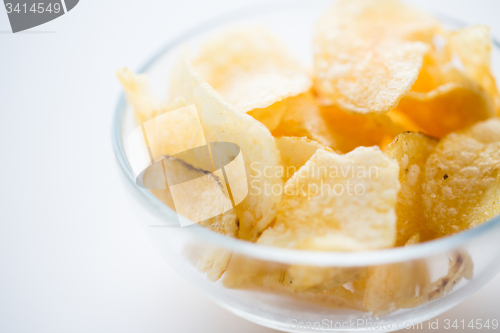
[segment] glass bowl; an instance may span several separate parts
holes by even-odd
[[[269,247],[227,237],[196,225],[180,228],[176,213],[165,205],[149,191],[135,185],[135,179],[126,154],[127,135],[135,128],[133,112],[122,94],[117,107],[113,124],[113,146],[118,161],[136,198],[144,203],[144,209],[154,213],[157,219],[157,226],[143,225],[158,250],[182,277],[222,307],[248,320],[267,327],[290,332],[321,331],[327,332],[344,331],[393,331],[413,326],[449,310],[478,290],[494,277],[500,269],[500,216],[478,227],[452,236],[412,246],[366,252],[339,253],[297,250]],[[168,44],[148,61],[139,72],[147,73],[154,92],[159,96],[166,96],[169,76],[176,56],[184,43],[195,44],[217,30],[232,25],[263,24],[275,32],[305,65],[312,65],[311,37],[313,24],[331,1],[295,1],[268,3],[255,6],[211,20],[184,34]],[[386,281],[380,295],[392,294],[392,299],[377,311],[370,313],[347,308],[337,301],[343,297],[320,290],[290,292],[284,273],[291,267],[303,269],[318,276],[333,273],[371,272]],[[197,268],[197,262],[207,254],[215,252],[231,256],[236,267],[226,279],[228,272],[217,282],[211,282]],[[499,44],[495,41],[492,59],[494,68],[500,68]],[[445,25],[455,29],[463,24],[439,14]],[[423,274],[429,277],[423,280],[415,277]],[[351,285],[351,291],[359,288]],[[416,294],[408,295],[408,290]]]

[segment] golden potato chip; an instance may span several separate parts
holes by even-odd
[[[310,159],[316,151],[318,149],[324,147],[316,141],[301,137],[292,137],[285,136],[276,138],[276,142],[281,155],[282,160],[284,164],[284,180],[286,181]]]
[[[387,115],[394,125],[393,126],[399,134],[405,132],[411,131],[412,132],[423,132],[422,128],[418,125],[406,115],[397,109],[394,109],[387,113]],[[387,131],[388,135],[392,131]],[[393,129],[392,133],[394,133]]]
[[[173,98],[181,97],[185,99],[187,103],[196,103],[207,142],[228,142],[236,144],[240,147],[247,175],[238,174],[232,175],[226,167],[226,175],[231,183],[240,183],[243,189],[248,189],[248,195],[242,197],[243,202],[239,203],[235,208],[239,219],[239,239],[254,240],[266,228],[276,215],[281,199],[281,193],[269,190],[275,187],[282,187],[283,181],[282,176],[277,177],[274,172],[269,173],[267,169],[274,170],[282,167],[279,152],[274,138],[265,126],[247,114],[237,111],[229,104],[199,76],[187,59],[181,57],[173,74],[172,85],[176,87],[171,92],[181,94]],[[231,186],[232,197],[235,198],[235,189]]]
[[[399,179],[401,186],[398,194],[396,207],[397,225],[397,235],[396,246],[404,245],[410,238],[416,235],[423,241],[434,239],[437,235],[427,227],[426,220],[423,213],[422,196],[422,185],[425,172],[425,164],[429,156],[433,151],[438,141],[421,133],[405,132],[396,137],[393,143],[390,144],[386,152],[389,157],[395,159],[399,165]]]
[[[259,108],[265,108],[288,97],[294,96],[307,91],[311,88],[312,82],[308,73],[279,40],[264,28],[255,27],[251,28],[231,28],[215,37],[208,40],[203,44],[199,53],[192,62],[196,70],[206,82],[220,94],[224,100],[233,106],[235,111],[246,112]]]
[[[271,133],[275,136],[289,136],[306,137],[334,149],[338,149],[338,144],[335,139],[330,133],[325,122],[321,114],[321,110],[317,102],[311,92],[308,92],[286,100],[286,109],[279,124]]]
[[[500,121],[497,117],[475,125],[465,130],[450,134],[441,140],[426,162],[423,189],[423,200],[424,212],[429,228],[441,234],[449,235],[479,225],[500,213],[500,176]]]
[[[424,57],[423,64],[418,77],[411,89],[412,92],[416,92],[427,93],[447,83],[454,82],[459,82],[463,80],[463,73],[455,65],[452,61],[451,52],[447,51],[449,49],[446,45],[439,48],[433,47],[431,49]]]
[[[468,74],[482,86],[488,93],[492,99],[497,112],[500,112],[500,97],[494,76],[493,77],[491,66],[491,57],[492,41],[489,27],[482,25],[463,28],[449,34],[450,49],[458,55]]]
[[[334,150],[341,152],[349,152],[358,147],[363,146],[378,146],[383,150],[400,132],[418,128],[408,117],[394,109],[387,114],[377,115],[369,114],[365,115],[346,112],[335,106],[322,106],[322,114],[326,122],[327,127],[335,142]]]
[[[318,93],[344,110],[359,113],[385,113],[396,107],[399,101],[410,89],[418,76],[424,56],[430,47],[425,43],[430,43],[434,34],[442,29],[440,23],[432,17],[396,0],[344,0],[336,3],[320,20],[315,30],[314,39],[314,54],[316,79],[314,83]]]
[[[398,174],[399,170],[397,162],[387,157],[377,148],[360,147],[345,155],[340,155],[322,148],[318,149],[308,162],[297,171],[285,184],[281,207],[274,225],[264,231],[257,243],[299,249],[335,251],[367,250],[394,246],[396,231],[395,203],[399,187]]]
[[[252,110],[247,113],[257,120],[263,124],[272,132],[280,123],[283,117],[288,109],[295,106],[293,102],[295,97],[291,97],[277,102],[265,108],[257,108]]]
[[[403,302],[414,298],[420,296],[424,288],[429,286],[429,276],[425,261],[419,260],[415,261],[376,266],[368,269],[365,285],[364,297],[363,302],[364,306],[372,315],[381,316],[401,308]]]
[[[450,82],[439,87],[427,93],[409,92],[399,103],[397,109],[404,113],[429,135],[440,138],[449,133],[469,126],[479,121],[492,117],[495,113],[491,99],[484,90],[479,85],[464,76],[461,82]]]
[[[137,122],[141,124],[166,112],[186,106],[185,102],[181,99],[174,99],[171,103],[161,104],[157,97],[153,94],[147,81],[146,75],[137,75],[127,68],[124,68],[116,72],[125,90],[128,101],[131,104],[135,111]]]

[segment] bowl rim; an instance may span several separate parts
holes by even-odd
[[[488,233],[500,228],[500,214],[481,225],[454,235],[406,247],[398,247],[365,251],[348,252],[303,250],[276,247],[258,244],[223,235],[197,225],[181,228],[178,223],[159,225],[149,227],[177,227],[196,236],[205,241],[216,244],[235,253],[263,260],[287,264],[322,266],[337,266],[344,267],[378,265],[413,260],[458,249],[470,242]],[[138,73],[143,73],[150,69],[158,59],[188,39],[207,29],[218,27],[242,18],[247,18],[255,14],[262,14],[264,9],[269,12],[274,9],[283,9],[283,1],[272,1],[272,2],[249,5],[214,17],[201,23],[172,39],[163,46],[139,68]],[[123,117],[127,104],[124,92],[122,90],[115,109],[112,122],[112,143],[115,156],[122,170],[132,185],[152,208],[156,209],[159,216],[168,221],[177,221],[176,213],[164,204],[149,191],[136,185],[134,176],[124,151],[121,133]],[[467,24],[458,19],[439,13],[433,13],[441,20],[457,27],[462,27]],[[286,9],[294,9],[299,4],[303,6],[308,4],[303,1],[287,1]],[[493,47],[500,51],[500,42],[492,36]]]

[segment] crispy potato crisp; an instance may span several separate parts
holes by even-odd
[[[491,58],[492,40],[490,34],[490,29],[486,26],[478,25],[461,29],[457,31],[450,33],[449,39],[452,51],[458,55],[468,74],[482,86],[486,90],[493,100],[497,112],[500,112],[500,97],[494,76],[492,75],[491,62]]]
[[[282,186],[283,178],[263,171],[269,169],[273,170],[281,167],[281,160],[275,140],[265,126],[247,114],[237,111],[218,94],[210,85],[203,81],[187,59],[180,59],[171,84],[177,88],[173,90],[181,95],[173,98],[183,97],[187,103],[196,103],[207,142],[229,142],[238,145],[241,149],[245,166],[246,175],[238,174],[233,176],[230,172],[226,173],[230,183],[242,183],[242,187],[249,189],[248,194],[242,202],[235,207],[239,220],[239,237],[248,240],[254,240],[269,224],[274,218],[278,210],[281,199],[281,193],[277,193],[270,190],[273,186]],[[235,196],[233,187],[231,195]]]
[[[285,136],[276,138],[276,142],[281,154],[281,157],[285,167],[284,174],[284,179],[287,180],[307,162],[314,154],[318,149],[323,147],[322,145],[315,141],[302,137],[289,137]]]
[[[360,146],[378,146],[382,149],[388,145],[399,133],[416,128],[406,116],[398,113],[394,110],[386,114],[376,115],[368,114],[366,115],[350,113],[342,110],[336,106],[322,106],[322,114],[326,122],[328,129],[335,141],[335,146],[333,148],[337,151],[347,153]]]
[[[459,130],[469,126],[479,121],[487,119],[495,115],[495,111],[490,96],[475,82],[465,77],[463,77],[461,82],[451,82],[443,85],[427,93],[411,92],[406,95],[400,102],[397,109],[405,114],[424,130],[426,134],[439,138],[453,131]]]
[[[397,223],[397,235],[396,246],[404,245],[412,238],[419,241],[425,241],[436,238],[436,234],[427,227],[426,221],[423,213],[422,198],[422,184],[425,172],[425,163],[437,144],[437,140],[420,133],[406,132],[399,135],[389,146],[386,152],[388,156],[395,159],[399,165],[399,179],[401,184],[401,188],[398,194],[396,207]]]
[[[234,28],[226,31],[213,38],[208,40],[203,44],[199,53],[193,60],[193,65],[202,78],[218,92],[224,100],[233,106],[236,111],[246,112],[259,108],[264,108],[284,99],[308,91],[313,84],[308,73],[296,59],[290,55],[286,47],[274,36],[264,28],[256,27],[254,28]]]
[[[424,212],[429,228],[441,234],[449,235],[476,226],[492,218],[500,213],[500,180],[499,176],[500,166],[500,120],[496,118],[475,125],[468,129],[450,134],[441,140],[426,162],[423,189],[423,196]]]
[[[314,52],[316,77],[315,87],[319,93],[344,110],[363,114],[372,113],[385,113],[396,107],[400,99],[410,90],[418,75],[425,55],[430,47],[425,43],[430,43],[434,34],[442,29],[440,23],[432,17],[396,0],[344,0],[338,2],[323,15],[316,27],[314,38]]]
[[[345,155],[340,155],[322,148],[317,150],[308,162],[303,166],[285,183],[282,203],[275,225],[265,231],[259,239],[257,243],[282,247],[331,251],[345,251],[366,250],[393,246],[395,242],[396,230],[395,208],[397,192],[400,186],[398,179],[398,164],[384,155],[378,148],[370,148],[360,147]]]
[[[326,123],[322,116],[320,107],[312,94],[308,92],[286,100],[287,106],[282,118],[277,127],[272,130],[272,134],[276,137],[283,136],[291,136],[306,137],[334,149],[338,149],[338,143],[330,132]]]

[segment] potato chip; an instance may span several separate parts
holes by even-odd
[[[345,155],[340,155],[322,148],[317,150],[310,160],[295,173],[285,184],[282,203],[275,225],[264,231],[257,243],[299,249],[334,251],[366,250],[394,246],[396,231],[395,205],[397,193],[400,187],[398,179],[398,164],[386,156],[377,148],[360,147]]]
[[[412,120],[406,115],[397,109],[394,109],[387,113],[387,115],[394,125],[391,127],[397,130],[398,134],[409,131],[414,132],[423,132],[423,129],[419,126]],[[389,135],[389,133],[394,133],[394,129],[393,131],[387,131]]]
[[[401,308],[403,302],[412,299],[421,295],[423,288],[430,286],[429,277],[425,261],[420,260],[405,262],[394,264],[382,265],[369,268],[367,274],[363,302],[364,306],[372,315],[381,316]]]
[[[405,132],[396,137],[395,141],[389,145],[386,154],[397,161],[399,165],[399,179],[401,186],[398,195],[396,207],[397,225],[397,235],[396,246],[404,245],[410,238],[414,236],[424,241],[434,239],[437,235],[427,227],[426,220],[423,213],[422,197],[422,185],[425,172],[425,163],[437,144],[437,140],[420,133],[409,132]]]
[[[263,172],[269,170],[275,170],[282,167],[279,153],[275,140],[267,128],[249,115],[237,111],[220,97],[195,71],[187,59],[181,58],[173,74],[172,85],[177,87],[171,91],[180,94],[173,98],[182,97],[189,103],[196,103],[207,142],[230,142],[239,146],[244,160],[246,175],[237,174],[232,182],[242,182],[248,185],[249,192],[243,201],[235,207],[239,220],[239,239],[254,240],[266,228],[276,215],[281,199],[281,193],[271,192],[273,186],[282,187],[283,181],[282,175],[278,177],[273,173]],[[233,198],[235,193],[231,187]]]
[[[251,28],[235,28],[229,29],[215,37],[207,40],[193,61],[193,65],[202,78],[209,84],[221,95],[223,99],[234,107],[235,111],[246,112],[260,108],[265,108],[288,97],[294,96],[307,91],[311,88],[312,82],[308,73],[279,40],[264,28],[258,27]]]
[[[287,180],[297,171],[313,156],[317,149],[324,147],[316,141],[301,137],[290,137],[285,136],[276,138],[276,142],[281,155],[282,160],[284,164],[284,180]]]
[[[265,108],[257,108],[252,110],[247,113],[257,120],[263,124],[272,132],[280,123],[283,117],[286,113],[288,109],[295,106],[293,102],[295,97],[291,97],[275,103]]]
[[[491,99],[484,90],[479,85],[464,76],[461,82],[450,82],[439,87],[427,93],[409,92],[400,102],[397,108],[411,119],[429,135],[440,138],[449,133],[470,126],[479,121],[492,117],[495,113]]]
[[[418,128],[405,115],[393,110],[386,114],[378,115],[373,115],[369,114],[365,115],[346,112],[335,106],[322,106],[322,114],[326,122],[329,131],[334,139],[335,143],[334,149],[337,151],[347,153],[360,146],[378,146],[383,149],[401,132]]]
[[[137,122],[141,124],[166,112],[186,106],[185,102],[181,99],[174,99],[171,103],[161,104],[157,97],[153,94],[147,81],[146,75],[137,75],[127,68],[124,68],[116,72],[125,90],[128,101],[131,104],[135,111]]]
[[[459,82],[463,80],[463,74],[460,69],[458,69],[452,61],[451,52],[448,51],[448,47],[442,45],[440,48],[432,47],[430,51],[424,56],[423,64],[418,77],[411,89],[412,92],[416,92],[427,93],[447,83],[454,82]],[[446,43],[446,39],[442,42]]]
[[[185,152],[182,156],[182,160],[197,168],[205,170],[211,170],[208,152],[206,149],[206,157],[202,158],[203,153],[199,150],[193,151],[192,148],[206,145],[205,137],[201,129],[201,125],[197,111],[194,105],[188,106],[183,98],[177,98],[170,103],[164,103],[160,105],[156,97],[150,90],[146,77],[142,75],[137,75],[126,68],[117,72],[124,86],[128,98],[134,108],[136,116],[137,122],[143,126],[152,160],[156,162],[167,156],[174,156],[180,152]]]
[[[426,162],[423,189],[423,197],[424,212],[429,228],[441,234],[449,235],[479,225],[500,213],[500,176],[500,121],[497,117],[474,125],[468,129],[450,134],[441,140]]]
[[[494,76],[493,77],[491,66],[491,57],[492,41],[489,27],[482,25],[463,28],[449,34],[450,49],[458,55],[468,74],[482,86],[488,93],[492,99],[496,110],[500,113],[500,97]]]
[[[319,93],[344,110],[359,113],[385,113],[396,107],[399,101],[410,89],[418,76],[424,56],[428,50],[434,34],[442,29],[440,23],[432,17],[396,0],[344,0],[336,3],[320,20],[315,30],[314,42],[315,74],[316,72],[315,88]]]
[[[333,149],[337,149],[338,145],[337,141],[331,134],[328,129],[324,119],[322,117],[320,107],[311,92],[308,92],[286,100],[286,109],[278,126],[271,132],[275,136],[288,136],[307,137]]]

